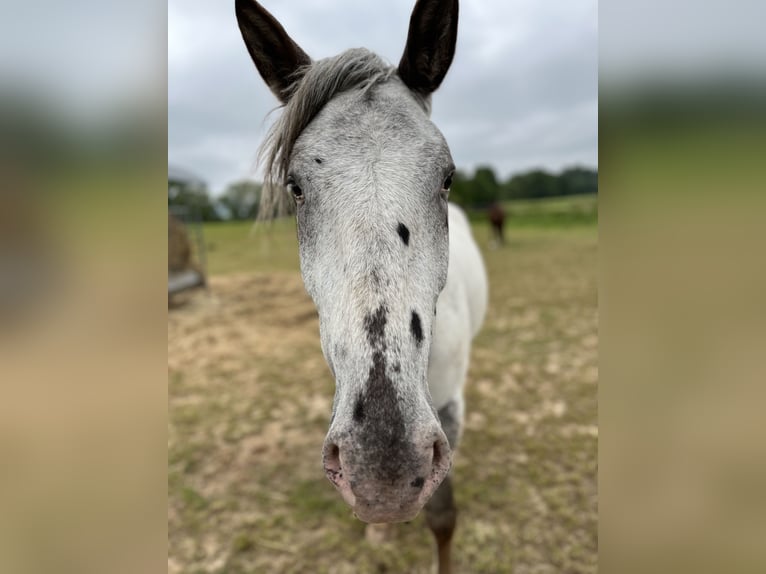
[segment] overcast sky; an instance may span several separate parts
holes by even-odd
[[[536,166],[556,170],[573,165],[597,166],[598,30],[597,0],[462,0],[457,51],[448,76],[433,99],[433,120],[445,135],[458,168],[471,169],[483,164],[492,165],[501,177]],[[233,1],[168,0],[168,163],[191,171],[206,179],[212,192],[219,193],[233,180],[259,176],[254,165],[256,150],[273,116],[265,117],[278,103],[261,80],[242,42],[234,14]],[[279,20],[296,42],[314,59],[332,56],[351,47],[367,47],[392,63],[398,63],[404,47],[413,0],[264,0],[263,4]]]

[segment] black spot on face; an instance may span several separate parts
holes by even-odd
[[[363,395],[356,405],[354,415],[359,410],[363,415],[357,436],[367,459],[371,465],[370,471],[375,474],[379,480],[398,480],[407,470],[402,464],[402,460],[411,457],[408,448],[405,423],[400,407],[394,383],[386,374],[386,361],[384,353],[379,350],[375,350],[372,357],[373,363],[370,368]]]
[[[419,315],[414,311],[412,311],[411,322],[410,326],[411,332],[416,341],[416,342],[419,347],[422,342],[423,338],[423,334],[421,322]]]
[[[400,222],[397,228],[397,232],[404,244],[407,245],[409,244],[409,240],[410,234],[409,230],[404,224]]]
[[[422,488],[424,484],[424,478],[422,477],[418,477],[415,479],[410,483],[413,488]]]
[[[385,306],[380,306],[375,312],[365,316],[364,321],[364,326],[369,343],[373,348],[384,345],[384,334],[387,321],[387,310]]]
[[[362,450],[372,466],[369,471],[377,475],[379,479],[391,480],[398,479],[406,470],[402,465],[402,456],[409,456],[404,417],[401,411],[395,385],[387,373],[385,330],[387,319],[387,308],[381,305],[377,310],[367,315],[364,320],[364,326],[369,343],[372,348],[372,361],[364,389],[356,401],[353,414],[354,419],[360,426],[357,434]]]
[[[320,158],[314,158],[314,161],[318,164],[322,164],[323,162],[324,161]]]

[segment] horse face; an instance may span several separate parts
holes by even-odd
[[[323,459],[326,473],[361,519],[374,522],[409,520],[422,506],[450,469],[450,451],[428,393],[427,370],[436,302],[446,280],[448,257],[447,201],[444,186],[453,166],[446,143],[402,82],[393,79],[368,93],[350,92],[333,99],[298,139],[290,165],[291,186],[299,186],[301,198],[297,213],[301,268],[305,284],[319,311],[322,349],[337,381],[332,423],[325,444]]]

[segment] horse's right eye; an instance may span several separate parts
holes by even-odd
[[[289,179],[286,185],[287,189],[292,195],[296,202],[301,203],[303,202],[304,198],[303,192],[301,188],[296,184],[294,180]]]

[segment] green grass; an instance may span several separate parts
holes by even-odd
[[[208,223],[203,226],[208,260],[208,272],[212,275],[252,271],[277,271],[294,270],[298,268],[298,259],[296,230],[294,218],[283,218],[272,222],[255,224],[249,221],[239,222],[224,222]]]
[[[594,226],[598,220],[598,195],[594,194],[549,198],[517,200],[507,201],[502,203],[506,216],[505,223],[507,227],[550,227],[557,228],[577,226]],[[474,223],[487,222],[487,210],[468,209],[469,219]]]
[[[431,572],[433,542],[422,518],[395,528],[392,541],[376,547],[365,540],[364,529],[323,476],[318,458],[329,420],[334,384],[320,349],[316,316],[299,275],[294,222],[278,221],[263,235],[250,235],[251,224],[206,225],[212,298],[201,297],[171,313],[169,321],[170,416],[169,443],[169,572],[296,573]],[[473,224],[490,278],[490,307],[482,330],[474,341],[466,391],[465,431],[452,469],[460,515],[453,550],[457,572],[597,572],[597,231],[595,225],[510,225],[505,247],[494,248],[486,222]]]
[[[504,202],[503,206],[506,213],[506,221],[509,227],[520,226],[538,226],[553,227],[583,225],[587,226],[596,224],[598,219],[598,196],[594,194],[555,198],[519,200]]]

